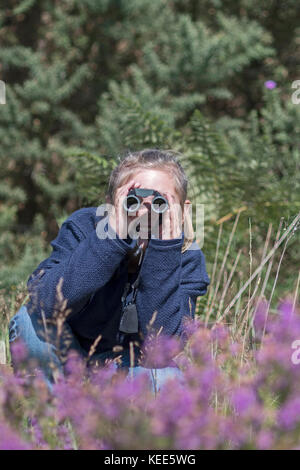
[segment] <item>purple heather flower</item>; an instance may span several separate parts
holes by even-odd
[[[160,336],[146,338],[144,345],[144,355],[143,366],[150,368],[160,368],[170,366],[176,366],[172,359],[181,351],[181,347],[180,343],[176,337],[170,337],[162,335],[158,335]]]
[[[229,333],[227,328],[223,325],[218,325],[212,330],[211,335],[212,340],[216,340],[217,341],[219,346],[223,347],[226,346],[226,342],[228,341],[229,337],[228,333]]]
[[[193,318],[185,316],[184,318],[183,316],[182,327],[183,331],[186,338],[188,338],[193,334],[200,328],[203,327],[203,322],[198,319],[200,318]]]
[[[85,366],[83,359],[79,354],[77,351],[72,350],[68,355],[65,367],[65,371],[66,375],[76,379],[79,379],[83,377],[86,371]]]
[[[76,445],[80,449],[99,449],[146,448],[153,444],[156,448],[197,449],[249,448],[269,449],[298,446],[297,434],[300,423],[300,400],[299,396],[300,366],[292,362],[293,341],[300,339],[300,312],[296,308],[292,314],[292,302],[286,299],[278,307],[278,312],[269,311],[264,339],[258,350],[250,350],[244,363],[232,359],[232,355],[237,356],[243,346],[240,336],[232,345],[229,331],[221,325],[213,330],[206,328],[198,321],[188,323],[190,335],[184,352],[181,343],[172,338],[160,337],[145,341],[146,351],[150,355],[149,364],[157,366],[170,365],[180,346],[180,362],[184,380],[169,380],[154,397],[148,385],[149,374],[126,375],[125,371],[116,371],[112,364],[93,368],[87,372],[85,363],[73,354],[69,358],[64,376],[59,376],[51,394],[41,387],[41,378],[38,371],[34,371],[34,381],[22,372],[14,374],[5,366],[0,369],[0,449],[46,448],[71,449]],[[258,307],[254,321],[256,338],[262,337],[266,319],[267,303],[263,301]],[[18,402],[31,422],[27,425],[29,444],[23,429],[23,410],[15,406]],[[23,350],[21,345],[16,345],[16,355],[23,360]],[[32,401],[35,405],[30,413],[28,406]],[[212,348],[212,343],[217,341],[218,348]],[[65,420],[71,424],[70,430]]]
[[[241,351],[242,348],[240,344],[236,342],[229,344],[229,350],[233,357],[234,356],[238,356],[238,355]]]
[[[277,84],[275,81],[271,80],[268,80],[264,82],[264,84],[265,88],[269,89],[273,89],[276,88]]]
[[[272,448],[273,440],[274,442],[274,437],[272,433],[270,431],[266,430],[262,430],[258,435],[256,442],[257,442],[257,448],[260,450],[268,450]]]
[[[21,439],[18,435],[9,428],[6,424],[2,423],[0,423],[0,450],[28,450],[30,449],[30,445],[22,440]]]
[[[289,322],[293,319],[293,302],[287,299],[282,301],[281,301],[278,307],[282,320],[284,323]]]
[[[59,437],[59,441],[63,444],[63,449],[66,450],[73,450],[73,446],[72,441],[69,430],[65,424],[62,424],[57,427],[57,436]]]
[[[194,362],[199,363],[208,364],[212,361],[211,348],[211,332],[206,329],[200,328],[193,334],[189,341],[189,349],[192,356]]]
[[[257,339],[261,339],[263,332],[263,331],[268,332],[268,319],[267,315],[269,303],[265,300],[261,300],[259,303],[255,313],[254,319],[254,323],[255,333]]]
[[[232,402],[237,413],[242,415],[246,413],[252,406],[256,404],[256,397],[254,391],[250,388],[248,388],[244,386],[234,391],[232,395]]]
[[[13,359],[16,364],[21,363],[27,358],[28,354],[28,352],[26,346],[23,341],[19,338],[11,344],[11,351]]]
[[[36,446],[39,448],[47,449],[48,445],[44,438],[42,429],[36,417],[32,417],[30,420],[31,430],[32,436]]]
[[[278,422],[281,427],[285,430],[291,430],[299,423],[300,419],[300,398],[296,396],[296,397],[291,399],[286,403],[281,408],[278,413]]]

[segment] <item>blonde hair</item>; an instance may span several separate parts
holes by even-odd
[[[169,172],[175,180],[175,186],[180,199],[181,208],[184,208],[184,204],[187,196],[187,192],[188,180],[182,167],[175,155],[175,151],[169,150],[149,149],[146,149],[134,152],[128,152],[124,157],[119,159],[119,163],[113,170],[110,176],[108,187],[107,196],[111,203],[114,203],[117,188],[129,178],[133,170],[137,168],[153,169],[154,168]],[[182,252],[186,251],[192,243],[194,239],[194,232],[191,218],[189,212],[185,210],[184,215],[184,226],[186,230],[184,234],[184,240],[182,248]]]

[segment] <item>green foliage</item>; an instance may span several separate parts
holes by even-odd
[[[289,95],[284,96],[285,90],[265,90],[264,100],[266,105],[258,112],[254,110],[249,115],[248,119],[235,128],[228,128],[228,137],[235,151],[239,155],[240,167],[248,172],[247,177],[248,181],[246,198],[256,210],[260,207],[261,216],[279,216],[287,211],[288,217],[299,210],[299,198],[300,180],[299,175],[300,161],[299,138],[300,132],[299,122],[300,116],[300,108],[292,103]],[[258,200],[260,193],[264,194],[262,200]],[[225,131],[227,126],[225,121],[222,126]],[[264,212],[263,206],[268,207]]]
[[[296,78],[298,2],[291,0],[285,3],[220,0],[198,2],[194,0],[63,0],[56,2],[29,0],[19,1],[9,0],[0,9],[0,79],[6,83],[6,105],[0,105],[0,260],[0,287],[8,289],[25,278],[51,250],[49,242],[55,238],[60,224],[70,213],[83,205],[96,205],[104,199],[109,174],[124,150],[146,147],[174,148],[183,155],[182,162],[189,176],[191,201],[205,203],[206,233],[205,249],[209,267],[212,262],[217,235],[217,220],[244,207],[236,240],[236,249],[244,243],[250,220],[258,227],[257,244],[262,245],[269,221],[277,227],[280,217],[290,220],[299,209],[297,198],[299,193],[299,108],[290,102],[290,85],[285,81]],[[292,284],[298,253],[296,249],[289,255],[288,278]],[[263,82],[270,79],[278,81],[277,90],[264,90]],[[224,243],[229,234],[224,230]]]
[[[102,157],[97,154],[85,151],[81,151],[76,148],[66,151],[66,157],[69,159],[75,170],[75,180],[76,188],[83,204],[95,205],[96,206],[100,204],[105,198],[105,192],[108,180],[111,172],[116,163],[115,160],[108,157]]]

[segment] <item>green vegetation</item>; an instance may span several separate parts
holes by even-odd
[[[220,282],[225,285],[240,249],[241,253],[224,306],[260,263],[269,227],[272,223],[270,245],[274,244],[279,226],[281,235],[299,212],[299,137],[300,107],[291,102],[292,82],[298,78],[299,36],[299,2],[292,0],[283,3],[275,1],[225,0],[202,1],[190,0],[62,0],[56,3],[45,0],[9,0],[0,9],[0,79],[6,83],[6,104],[0,106],[0,288],[10,306],[15,292],[35,268],[52,251],[49,242],[55,238],[60,224],[72,212],[81,207],[103,203],[109,173],[122,152],[147,147],[173,148],[182,154],[182,162],[190,178],[190,197],[192,203],[205,203],[205,238],[203,247],[209,271],[212,275],[219,231],[221,226],[220,243],[216,259],[221,267],[237,213],[239,218]],[[299,231],[295,231],[286,248],[273,295],[272,290],[283,246],[276,251],[265,293],[276,301],[286,293],[295,291],[299,269]]]

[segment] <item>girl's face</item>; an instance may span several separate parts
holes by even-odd
[[[176,205],[180,206],[180,198],[177,192],[174,179],[171,173],[167,171],[154,169],[137,169],[134,173],[130,175],[130,178],[134,179],[135,182],[140,183],[140,188],[149,189],[153,189],[157,191],[161,194],[166,197],[166,192],[172,197],[173,201]],[[139,209],[134,216],[128,216],[128,222],[132,221],[138,217],[141,217],[147,213],[149,217],[148,228],[149,228],[148,232],[150,235],[151,223],[151,202],[154,196],[152,195],[142,199],[141,205]],[[188,199],[185,203],[189,203]],[[182,224],[183,222],[183,214],[182,216]]]

